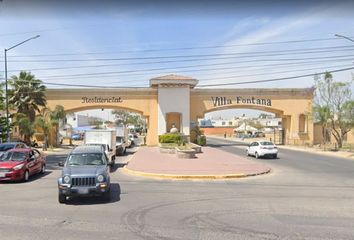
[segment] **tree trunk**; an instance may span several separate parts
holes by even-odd
[[[24,142],[29,146],[31,146],[31,139],[30,141],[31,136],[27,135],[24,135]]]
[[[47,135],[45,135],[43,144],[42,149],[43,151],[47,151],[48,142],[48,138]]]

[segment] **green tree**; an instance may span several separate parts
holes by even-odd
[[[40,80],[36,79],[34,75],[29,72],[21,71],[19,76],[12,76],[10,83],[12,89],[9,90],[9,103],[16,109],[18,113],[26,114],[31,123],[35,121],[36,112],[40,113],[39,112],[41,107],[45,107],[46,105],[45,91],[45,87]]]
[[[0,136],[1,142],[5,142],[7,139],[7,120],[6,116],[1,116],[0,114]],[[4,111],[5,109],[5,103],[3,94],[4,92],[3,90],[4,84],[0,84],[0,111]],[[9,131],[11,129],[10,127]]]
[[[117,125],[123,125],[125,126],[129,124],[137,126],[141,126],[145,123],[144,122],[142,119],[140,114],[134,113],[129,112],[125,110],[113,110],[112,113],[113,114],[115,115]]]
[[[328,106],[325,106],[315,105],[313,109],[314,117],[315,122],[319,123],[321,125],[322,131],[321,130],[323,142],[322,143],[324,147],[327,141],[327,131],[330,121],[330,114],[331,114],[330,110]]]
[[[34,124],[26,114],[21,113],[18,113],[14,114],[14,125],[18,126],[19,128],[19,132],[23,139],[26,144],[30,145],[31,142],[30,141],[31,137],[34,133]]]
[[[352,81],[344,82],[340,82],[334,81],[332,75],[327,72],[322,80],[319,76],[315,78],[316,88],[316,93],[314,113],[316,120],[316,118],[322,121],[323,127],[329,127],[333,136],[336,140],[338,147],[341,148],[343,144],[343,140],[346,135],[354,126],[354,101],[352,96],[351,87]]]
[[[53,111],[51,109],[47,108],[43,108],[41,111],[41,115],[36,117],[35,124],[35,128],[39,128],[43,131],[44,137],[44,139],[43,150],[47,150],[47,147],[50,146],[57,145],[58,143],[58,131],[60,122],[65,116],[64,108],[62,106],[58,105],[57,105]]]

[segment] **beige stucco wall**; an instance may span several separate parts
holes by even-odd
[[[189,88],[182,87],[168,88],[167,92],[164,92],[164,97],[158,97],[158,88],[133,88],[111,89],[48,89],[46,93],[48,107],[54,109],[55,105],[62,105],[66,112],[74,112],[91,109],[109,108],[116,109],[125,109],[140,113],[148,119],[148,124],[147,145],[155,145],[158,143],[159,123],[160,122],[161,129],[166,127],[166,122],[162,113],[171,112],[181,112],[183,119],[183,130],[188,136],[190,122],[197,123],[197,118],[203,118],[205,113],[218,110],[235,108],[256,109],[271,112],[282,119],[286,143],[291,144],[313,144],[313,132],[312,109],[313,89],[191,89],[188,97]],[[244,99],[263,99],[272,103],[265,105],[254,103],[237,103],[237,97]],[[299,132],[299,118],[300,114],[306,114],[306,131],[302,133]],[[215,101],[217,97],[227,101]],[[162,119],[159,122],[159,110]],[[167,110],[161,111],[161,106]]]
[[[312,113],[313,89],[309,89],[305,88],[306,89],[195,89],[191,90],[191,120],[196,122],[198,118],[203,118],[205,113],[225,109],[233,109],[237,108],[254,109],[270,112],[283,119],[283,128],[285,132],[285,139],[287,144],[312,144],[313,140],[313,122],[311,117]],[[254,103],[242,103],[242,101],[237,102],[237,99],[252,99],[253,96],[255,102],[259,99],[264,99],[264,102],[271,101],[271,104],[265,105]],[[306,121],[306,131],[302,133],[299,132],[299,120],[300,114],[304,114],[307,116]],[[218,96],[220,101],[215,101]]]
[[[322,144],[323,142],[322,128],[321,124],[317,123],[315,123],[314,126],[314,144]],[[345,140],[343,141],[346,143],[350,144],[354,144],[354,127],[352,130],[348,132]],[[334,137],[335,136],[330,136],[330,143],[335,145],[336,141]]]
[[[155,145],[158,143],[157,130],[157,90],[149,88],[125,88],[123,89],[49,89],[46,91],[47,103],[48,108],[54,109],[55,105],[62,105],[67,113],[91,109],[99,109],[103,108],[118,109],[124,109],[140,113],[148,119],[147,145]],[[98,98],[104,98],[108,100],[104,102]],[[93,100],[96,96],[96,101]]]
[[[161,135],[167,132],[166,128],[167,124],[166,119],[167,113],[180,113],[182,118],[180,132],[186,135],[190,135],[190,86],[171,86],[169,87],[159,87],[158,90],[158,134]]]

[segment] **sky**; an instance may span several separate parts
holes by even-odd
[[[354,1],[249,1],[241,3],[237,1],[129,1],[42,1],[0,0],[0,49],[10,48],[16,44],[39,34],[41,36],[8,51],[8,77],[18,74],[20,70],[30,71],[50,88],[77,87],[148,87],[150,78],[173,73],[193,77],[199,80],[198,88],[305,88],[314,86],[313,76],[294,78],[293,77],[354,67],[354,42],[333,35],[340,34],[354,39]],[[334,79],[342,81],[352,80],[354,70],[349,70],[333,73]],[[0,51],[0,78],[4,78],[4,55]],[[291,78],[278,81],[268,81],[279,78]],[[244,83],[242,82],[265,81],[266,82]]]

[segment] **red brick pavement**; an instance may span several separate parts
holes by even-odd
[[[202,148],[203,153],[196,154],[197,158],[191,159],[180,159],[174,154],[160,153],[158,147],[141,147],[132,157],[126,168],[131,171],[161,175],[168,174],[166,175],[187,176],[209,176],[232,175],[239,174],[243,176],[248,176],[261,174],[269,172],[271,169],[266,165],[253,162],[252,159],[248,159],[245,157],[240,157],[214,148],[206,147]]]

